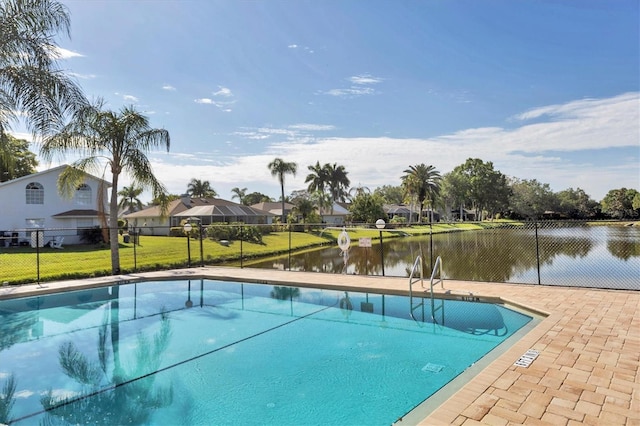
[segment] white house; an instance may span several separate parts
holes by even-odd
[[[42,246],[55,238],[64,237],[64,244],[79,243],[82,229],[101,225],[100,212],[108,216],[108,204],[107,191],[110,186],[108,182],[87,173],[85,180],[77,189],[72,198],[65,198],[60,195],[57,185],[58,177],[68,165],[63,165],[48,170],[0,183],[0,198],[2,205],[0,220],[0,246],[19,245],[17,244],[29,245],[34,231],[38,229],[42,230],[37,240]],[[103,199],[103,207],[99,208],[98,199]]]

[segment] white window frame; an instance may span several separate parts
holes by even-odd
[[[92,188],[87,184],[80,184],[76,190],[75,195],[75,200],[76,204],[81,205],[91,205],[92,201]]]
[[[25,188],[25,198],[26,204],[44,204],[44,189],[43,185],[38,182],[30,182]]]

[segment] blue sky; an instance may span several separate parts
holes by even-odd
[[[171,153],[150,153],[155,172],[173,194],[184,192],[191,177],[210,181],[221,197],[230,199],[233,186],[279,197],[279,186],[266,167],[276,156],[298,164],[298,175],[286,177],[285,192],[303,188],[309,165],[329,162],[344,165],[354,186],[399,185],[403,170],[416,163],[432,164],[444,175],[469,157],[490,161],[505,175],[548,183],[554,191],[580,187],[599,202],[609,189],[624,187],[640,188],[640,4],[637,0],[593,1],[452,1],[300,0],[238,1],[169,1],[63,0],[71,12],[71,40],[60,38],[62,68],[73,75],[89,97],[103,97],[114,111],[130,103],[149,116],[152,127],[164,127],[171,133]]]

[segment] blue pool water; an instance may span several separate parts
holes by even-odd
[[[15,424],[163,424],[172,425],[249,424],[273,425],[392,424],[485,355],[533,318],[497,305],[456,301],[440,301],[435,323],[431,322],[430,302],[425,303],[426,322],[410,319],[408,297],[201,280],[136,283],[54,295],[0,301],[0,417],[0,422]]]

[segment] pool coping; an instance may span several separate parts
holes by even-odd
[[[436,424],[549,424],[596,423],[640,424],[640,292],[636,291],[445,280],[444,289],[434,288],[435,295],[446,298],[477,297],[516,306],[544,317],[536,326],[498,356],[424,418],[400,423],[429,425]],[[69,290],[75,290],[148,280],[193,279],[207,278],[258,283],[316,287],[341,290],[404,295],[408,294],[408,278],[331,274],[224,267],[197,268],[151,272],[29,285],[0,287],[0,299],[31,296]],[[528,349],[536,349],[541,354],[526,368],[513,365]]]

